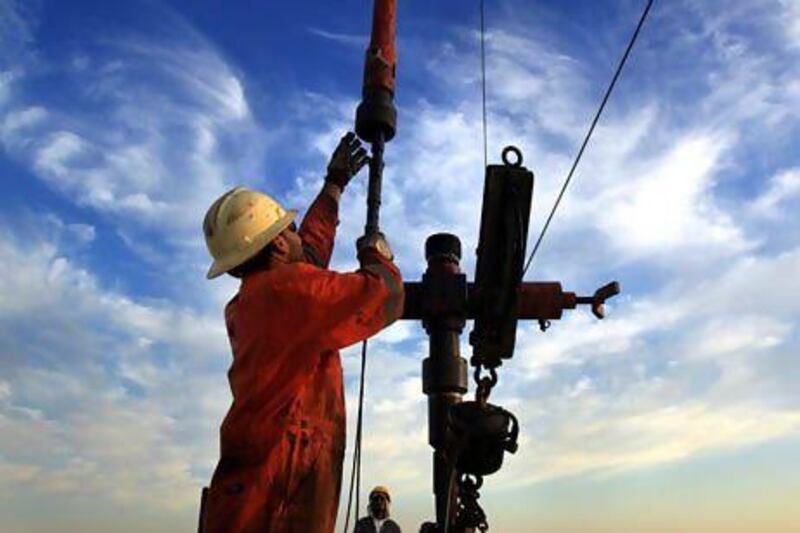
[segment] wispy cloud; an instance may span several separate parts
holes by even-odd
[[[70,69],[43,69],[18,75],[5,74],[6,83],[25,88],[29,82],[45,80],[75,89],[78,99],[70,108],[60,107],[45,94],[18,100],[8,98],[2,118],[2,142],[9,155],[30,165],[39,178],[74,202],[116,217],[116,224],[133,224],[159,230],[167,241],[178,242],[190,232],[196,233],[197,213],[248,168],[250,175],[259,170],[264,153],[258,141],[265,136],[248,107],[241,78],[224,60],[209,42],[187,30],[172,42],[135,35],[104,36],[96,39],[94,53],[76,55]],[[31,46],[32,37],[19,45]]]
[[[34,34],[38,25],[41,3],[37,0],[29,2],[23,2],[15,0],[1,0],[0,5],[0,65],[6,68],[10,66],[18,67],[25,61],[33,60],[33,54],[31,47],[35,40]]]
[[[309,27],[308,32],[316,36],[344,45],[352,47],[358,47],[365,48],[369,42],[369,37],[366,35],[359,35],[333,32],[315,27]]]
[[[204,316],[165,302],[139,302],[100,286],[92,274],[70,262],[60,243],[30,233],[24,243],[4,231],[0,239],[0,265],[26,265],[4,276],[0,291],[3,296],[0,317],[3,356],[0,390],[0,429],[5,437],[0,447],[0,464],[8,476],[0,477],[2,492],[23,490],[41,494],[95,495],[110,499],[114,504],[137,504],[178,509],[194,504],[195,488],[205,482],[214,457],[214,434],[226,402],[222,373],[227,350],[222,325],[216,316]],[[92,233],[86,227],[68,225],[51,216],[65,238],[87,241]],[[19,332],[28,332],[24,342]]]
[[[800,169],[792,168],[793,169],[784,170],[770,178],[769,183],[769,188],[756,198],[750,206],[753,211],[759,215],[769,217],[779,217],[786,214],[786,204],[791,204],[800,197]]]

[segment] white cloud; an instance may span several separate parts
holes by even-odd
[[[720,248],[729,253],[741,252],[747,245],[733,218],[715,205],[713,192],[715,172],[722,154],[730,144],[730,140],[716,138],[712,135],[690,133],[680,140],[661,158],[640,169],[641,175],[628,177],[622,181],[623,186],[618,186],[597,200],[606,207],[598,212],[597,223],[607,234],[611,242],[624,253],[634,256],[641,254],[650,255],[673,254],[677,250],[691,248],[699,249]]]
[[[800,48],[800,5],[796,2],[792,0],[779,0],[779,4],[783,8],[778,18],[783,23],[790,46],[796,48]]]
[[[319,28],[309,26],[308,31],[312,34],[334,42],[352,47],[366,48],[369,43],[369,37],[366,35],[360,35],[348,34],[337,32],[333,32]]]
[[[695,342],[690,342],[689,346],[693,346],[693,352],[690,356],[700,355],[707,357],[718,357],[733,353],[746,353],[754,356],[764,349],[768,349],[779,345],[785,341],[792,328],[790,324],[754,313],[746,313],[736,317],[728,317],[724,320],[708,320]]]
[[[2,342],[4,380],[0,389],[0,431],[6,436],[0,446],[1,483],[19,483],[14,489],[40,494],[58,492],[73,496],[96,496],[117,504],[138,504],[175,510],[195,507],[197,491],[214,465],[216,428],[228,403],[223,374],[229,355],[223,324],[219,316],[205,316],[166,302],[142,302],[100,286],[92,274],[75,265],[58,246],[59,237],[44,242],[34,234],[22,241],[5,230],[0,241],[0,264],[9,270],[0,285],[0,329],[4,338],[17,340]],[[89,226],[66,224],[50,216],[49,228],[82,240],[92,233]]]
[[[792,168],[783,171],[771,177],[769,181],[768,189],[756,198],[749,206],[752,211],[758,215],[772,218],[779,217],[783,212],[781,205],[799,197],[800,197],[800,169]]]
[[[47,111],[41,107],[33,106],[10,112],[4,117],[0,131],[4,145],[14,148],[21,149],[30,142],[26,137],[21,130],[33,127],[40,123],[47,118]]]
[[[96,235],[96,228],[90,224],[80,223],[66,223],[59,217],[51,213],[26,213],[20,217],[18,228],[21,229],[32,221],[30,220],[35,217],[35,225],[40,226],[40,231],[48,235],[59,248],[66,253],[71,253],[84,248],[90,245],[95,241]]]
[[[185,90],[190,100],[203,110],[205,114],[221,120],[239,121],[250,117],[250,109],[245,97],[242,82],[233,70],[232,66],[226,62],[215,48],[201,36],[193,34],[189,43],[176,46],[172,43],[160,43],[147,39],[124,39],[105,43],[120,50],[124,59],[108,63],[108,68],[116,76],[124,76],[129,68],[128,61],[135,63],[145,61],[144,65],[138,64],[152,70],[153,75],[159,73],[168,80],[173,79],[178,82],[177,87]],[[96,90],[118,92],[127,79],[118,77],[97,79]]]
[[[8,382],[4,381],[0,381],[0,401],[4,401],[6,399],[10,396],[10,386]]]
[[[30,46],[34,41],[34,33],[38,25],[39,16],[39,2],[24,2],[13,0],[1,0],[0,5],[0,67],[7,65],[18,65],[24,61],[30,59]]]
[[[7,97],[0,107],[0,147],[6,156],[28,170],[79,210],[88,209],[149,267],[142,275],[160,278],[159,293],[197,302],[207,300],[218,306],[231,296],[231,283],[207,284],[203,278],[208,263],[199,226],[203,214],[213,200],[235,183],[262,182],[265,151],[279,134],[262,127],[254,116],[246,92],[244,74],[229,62],[219,49],[167,7],[152,4],[145,11],[170,31],[138,33],[114,25],[67,50],[71,63],[67,69],[57,63],[58,58],[35,42],[35,25],[27,25],[30,38],[23,39],[27,58],[2,74],[2,93]],[[68,105],[36,89],[44,84],[62,87],[71,94]],[[187,281],[189,271],[191,290],[175,291]],[[20,6],[5,3],[20,12]]]
[[[585,102],[586,74],[580,62],[540,40],[536,40],[502,31],[493,31],[487,37],[487,76],[490,89],[491,104],[496,113],[517,114],[518,118],[539,129],[573,139],[585,125],[585,117],[578,112],[579,106]],[[531,107],[533,101],[538,103]]]
[[[584,420],[586,403],[573,400],[572,413],[559,409],[555,414],[570,417],[577,423],[546,427],[550,435],[547,440],[531,439],[516,457],[509,459],[509,469],[529,471],[527,476],[504,476],[505,483],[512,486],[549,478],[591,472],[615,472],[680,460],[702,451],[731,448],[757,443],[800,430],[800,412],[783,412],[767,413],[742,407],[717,408],[697,402],[669,406],[645,412],[624,414],[610,413],[594,421]],[[589,412],[599,415],[598,411],[590,408]]]
[[[52,175],[57,180],[68,180],[73,177],[68,173],[68,168],[75,159],[85,154],[88,148],[87,143],[80,137],[72,132],[64,131],[57,131],[50,135],[38,151],[35,157],[35,167],[43,173]]]
[[[10,100],[2,117],[2,143],[10,156],[29,164],[37,175],[74,202],[112,216],[112,220],[131,231],[143,227],[158,231],[166,242],[181,243],[190,234],[196,242],[198,217],[217,195],[242,174],[242,168],[258,175],[263,149],[258,141],[263,135],[250,110],[241,78],[206,40],[190,33],[184,41],[158,42],[141,37],[99,39],[93,56],[82,56],[96,68],[81,71],[43,70],[30,73],[14,82],[21,85],[39,77],[50,76],[49,81],[75,88],[79,105],[67,109],[51,103],[45,96],[33,105]]]
[[[4,104],[10,96],[12,83],[16,77],[14,71],[0,71],[0,105]]]

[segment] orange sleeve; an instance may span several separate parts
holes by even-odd
[[[328,194],[322,192],[316,198],[308,210],[298,231],[303,241],[306,258],[310,263],[322,268],[327,268],[332,254],[336,229],[338,222],[338,202]]]
[[[303,316],[303,323],[296,331],[302,331],[307,338],[324,350],[339,349],[369,338],[401,317],[403,308],[404,290],[400,272],[394,264],[381,256],[377,251],[368,249],[359,256],[362,268],[352,273],[340,273],[312,267],[306,268],[302,279],[298,278],[289,292],[293,295],[295,305],[299,307],[297,316]]]

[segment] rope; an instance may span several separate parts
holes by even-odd
[[[487,116],[486,93],[486,80],[485,57],[485,19],[484,0],[480,0],[480,32],[481,54],[481,66],[482,88],[482,118],[483,140],[484,162],[484,167],[488,166],[488,135]]]
[[[618,65],[614,75],[608,87],[569,172],[558,196],[523,270],[523,278],[527,271],[540,245],[554,215],[570,182],[596,126],[631,51],[636,42],[640,32],[652,6],[654,0],[648,0],[637,26]]]
[[[344,533],[348,533],[351,510],[351,506],[353,502],[353,491],[355,485],[355,518],[354,522],[358,522],[360,484],[361,476],[361,450],[362,434],[363,406],[365,378],[365,372],[367,348],[367,341],[365,340],[362,345],[361,362],[361,370],[359,392],[359,402],[357,418],[357,423],[354,448],[347,507]]]

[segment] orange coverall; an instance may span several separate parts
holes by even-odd
[[[221,426],[221,456],[210,485],[203,521],[205,533],[232,532],[274,532],[331,533],[335,526],[345,445],[345,412],[342,369],[338,349],[366,339],[402,316],[403,286],[399,269],[373,249],[363,250],[359,257],[362,268],[349,274],[326,270],[332,251],[338,217],[338,201],[323,193],[313,202],[299,230],[309,262],[290,264],[245,276],[237,295],[226,305],[225,316],[234,359],[228,375],[233,398],[232,405]]]

